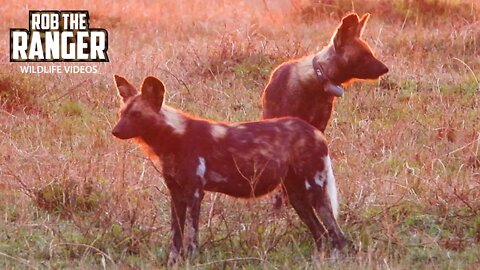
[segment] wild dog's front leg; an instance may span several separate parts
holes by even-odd
[[[198,234],[199,226],[199,219],[201,206],[201,202],[204,196],[204,192],[202,188],[197,188],[193,194],[193,198],[187,206],[186,223],[187,251],[187,255],[189,256],[195,253],[198,247],[199,243],[199,238]]]
[[[178,194],[172,193],[171,204],[171,217],[172,235],[172,239],[169,256],[168,257],[168,265],[171,266],[177,263],[181,257],[182,253],[183,231],[185,222],[186,208],[186,204]]]
[[[198,232],[199,226],[199,219],[201,204],[201,202],[204,196],[204,186],[206,183],[205,175],[207,171],[207,162],[205,158],[199,155],[198,157],[190,159],[184,161],[183,167],[188,168],[196,168],[193,170],[189,170],[183,171],[183,176],[186,180],[186,184],[183,189],[188,199],[187,206],[187,215],[186,219],[187,225],[187,234],[186,241],[187,255],[192,255],[197,250],[199,242]]]

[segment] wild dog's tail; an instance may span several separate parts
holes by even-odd
[[[335,178],[333,174],[333,168],[332,170],[331,160],[329,155],[326,155],[323,159],[324,164],[326,172],[326,193],[329,198],[332,210],[333,213],[335,218],[337,219],[339,206],[338,197]]]

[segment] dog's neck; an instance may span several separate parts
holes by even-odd
[[[312,61],[315,60],[314,61],[318,64],[316,65],[312,63],[312,66],[314,70],[320,66],[323,68],[324,74],[329,80],[334,82],[338,82],[338,78],[336,78],[336,74],[332,71],[332,67],[335,66],[335,54],[336,54],[334,46],[331,44],[322,49],[322,50],[314,55]]]
[[[193,121],[182,112],[168,106],[164,105],[152,125],[147,128],[145,133],[139,138],[138,142],[147,146],[160,158],[173,152],[180,143],[181,145],[189,121]]]
[[[326,76],[331,80],[335,80],[337,78],[334,78],[330,67],[335,64],[332,62],[334,61],[333,56],[335,54],[335,50],[332,45],[327,45],[329,46],[324,47],[321,51],[315,54],[309,55],[299,60],[298,67],[300,72],[305,79],[313,79],[317,77],[315,67],[313,64],[313,60],[319,63],[322,67],[324,71]]]
[[[341,83],[334,83],[337,81],[335,77],[332,77],[333,64],[333,56],[335,52],[333,47],[334,46],[330,45],[323,48],[319,53],[305,57],[299,64],[300,74],[303,74],[302,78],[316,84],[323,90],[328,94],[338,97],[342,96],[344,91],[340,84]]]

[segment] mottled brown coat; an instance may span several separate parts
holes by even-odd
[[[169,258],[169,264],[175,263],[183,252],[184,227],[186,224],[187,252],[193,252],[198,246],[198,232],[200,205],[206,191],[219,192],[241,198],[257,198],[270,192],[282,184],[288,194],[292,205],[313,236],[317,248],[321,250],[321,238],[328,235],[336,249],[342,249],[346,240],[336,221],[336,214],[338,210],[335,182],[325,138],[321,132],[301,119],[289,117],[262,121],[231,124],[210,121],[192,117],[170,107],[163,105],[164,86],[161,81],[153,77],[147,77],[143,82],[140,94],[126,79],[115,75],[116,86],[123,101],[119,121],[112,131],[113,135],[121,139],[135,139],[155,162],[160,165],[167,186],[171,194],[172,242]]]

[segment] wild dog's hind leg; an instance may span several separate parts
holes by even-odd
[[[285,187],[291,204],[301,219],[308,227],[314,239],[317,250],[320,252],[322,248],[322,237],[327,233],[315,214],[312,202],[310,198],[308,198],[303,181],[297,181],[301,178],[297,178],[290,173],[285,182]],[[298,183],[302,182],[302,184]]]
[[[346,245],[347,241],[342,231],[337,222],[336,217],[338,214],[338,204],[336,184],[332,169],[330,157],[328,155],[322,158],[324,165],[323,177],[326,179],[319,179],[320,185],[311,185],[315,187],[312,191],[314,191],[318,194],[314,194],[315,206],[316,210],[328,232],[330,238],[331,238],[334,249],[341,250]]]
[[[342,231],[337,222],[332,210],[331,203],[327,193],[322,191],[321,195],[317,199],[316,208],[317,212],[321,219],[323,224],[328,232],[328,234],[332,241],[333,247],[338,250],[341,250],[348,243]]]

